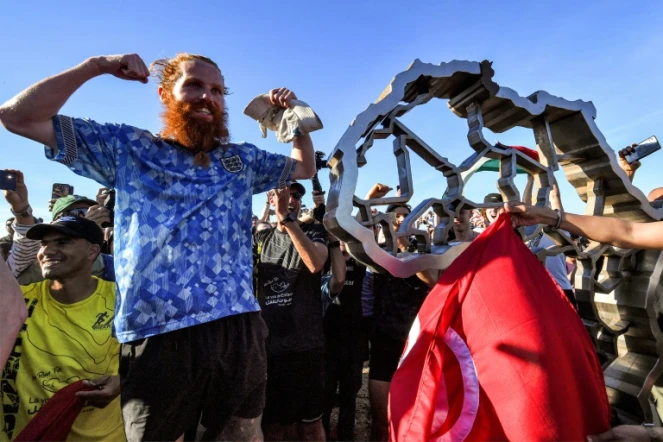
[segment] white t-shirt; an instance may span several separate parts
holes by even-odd
[[[565,254],[561,253],[557,255],[545,257],[545,265],[549,272],[555,280],[562,290],[572,290],[573,287],[567,274],[566,259]],[[536,254],[542,250],[554,246],[555,242],[549,237],[542,232],[533,239],[529,241],[528,246],[532,253]],[[536,226],[531,226],[533,227],[528,233],[528,229],[526,229],[526,234],[530,234]]]

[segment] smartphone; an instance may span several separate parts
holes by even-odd
[[[655,136],[652,136],[641,142],[636,145],[633,152],[624,156],[628,164],[632,164],[632,163],[641,159],[651,154],[656,151],[662,149],[660,144]]]
[[[66,184],[54,183],[52,189],[52,199],[56,199],[74,194],[74,187],[70,185]]]
[[[14,172],[4,171],[0,171],[0,190],[16,190],[16,175]]]

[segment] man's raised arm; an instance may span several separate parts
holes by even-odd
[[[312,178],[316,171],[315,157],[312,139],[309,134],[304,134],[294,139],[291,153],[291,157],[296,161],[297,165],[293,174],[293,179],[308,179]]]
[[[291,158],[295,159],[296,167],[291,179],[299,180],[312,178],[316,171],[315,157],[313,143],[310,135],[304,133],[294,139],[291,152]],[[284,87],[270,90],[269,94],[271,103],[274,105],[286,108],[290,107],[290,101],[297,98],[294,92]]]
[[[53,128],[52,119],[75,91],[90,79],[103,74],[111,74],[122,79],[140,81],[147,84],[149,71],[146,65],[137,54],[93,57],[68,70],[39,82],[31,86],[0,106],[0,123],[9,131],[49,146],[53,148],[57,148],[56,136]]]

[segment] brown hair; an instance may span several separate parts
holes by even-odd
[[[165,58],[156,60],[150,64],[150,71],[159,81],[159,86],[168,91],[172,91],[174,85],[183,73],[179,67],[182,62],[199,60],[210,64],[217,68],[220,72],[219,66],[211,59],[203,55],[184,53],[179,53],[171,58]],[[229,91],[228,88],[224,87],[224,95],[229,95]]]

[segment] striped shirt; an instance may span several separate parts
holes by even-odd
[[[25,236],[27,232],[34,224],[28,225],[18,224],[14,221],[12,225],[14,231],[13,244],[6,263],[16,278],[28,267],[37,260],[37,256],[40,246],[40,241],[29,239]]]

